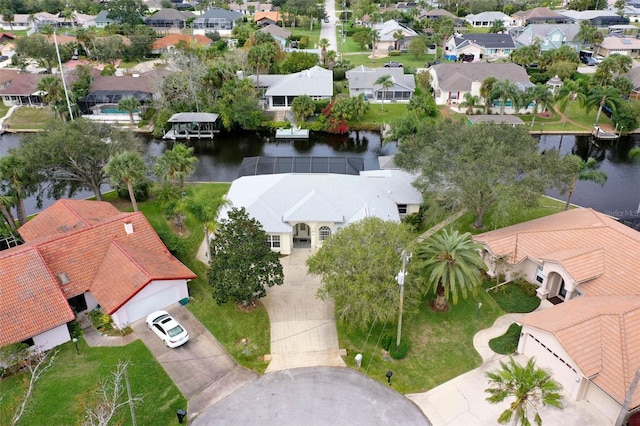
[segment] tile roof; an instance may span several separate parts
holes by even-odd
[[[524,85],[531,85],[528,74],[524,68],[514,63],[442,63],[431,66],[437,74],[439,88],[442,90],[453,91],[469,91],[473,82],[481,82],[485,79],[490,76],[496,77],[499,81],[506,80],[516,83],[521,83]]]
[[[54,40],[54,35],[48,35],[44,36],[48,42],[53,44],[57,40],[58,45],[64,45],[70,43],[76,43],[78,39],[74,36],[72,36],[64,34],[56,34],[55,38]]]
[[[284,39],[288,39],[291,35],[292,33],[290,31],[283,28],[277,25],[273,24],[269,24],[261,29],[260,31],[266,33],[270,34],[273,36],[278,37]]]
[[[546,310],[532,313],[520,318],[519,323],[551,332],[575,362],[585,376],[615,399],[621,405],[640,363],[640,296],[607,296],[605,297],[580,297]],[[640,386],[633,395],[630,408],[640,407]]]
[[[194,43],[201,46],[207,46],[211,44],[212,40],[207,37],[203,35],[172,34],[170,34],[156,40],[154,41],[152,49],[155,50],[159,50],[164,49],[170,46],[174,46],[180,42],[180,41],[184,41],[187,45]]]
[[[136,77],[127,75],[123,76],[97,76],[93,78],[89,92],[104,91],[136,91],[154,94],[159,90],[163,79],[170,71],[157,69],[159,70],[149,71]]]
[[[61,290],[57,279],[53,274],[36,248],[27,245],[23,245],[0,252],[0,263],[2,271],[0,275],[0,322],[2,329],[0,336],[0,347],[27,339],[73,320],[75,316],[68,304]]]
[[[108,203],[82,200],[60,200],[19,229],[26,242],[36,246],[51,269],[55,274],[64,272],[71,282],[64,286],[64,294],[68,298],[90,291],[104,309],[110,314],[152,280],[187,278],[195,278],[192,272],[170,254],[142,213],[121,213]],[[135,282],[129,282],[121,279],[120,275],[133,268],[142,278]],[[134,233],[126,234],[124,223],[132,224]],[[23,227],[29,225],[33,221],[39,221],[25,232],[21,231]],[[114,255],[113,248],[115,243],[123,255]],[[129,260],[123,263],[122,256],[128,256]],[[47,226],[51,227],[55,232],[46,231]]]
[[[277,11],[267,11],[265,12],[259,11],[255,13],[254,22],[257,22],[263,19],[269,19],[275,22],[280,22],[282,19],[280,13]]]
[[[509,254],[509,259],[512,264],[517,264],[528,258],[540,261],[551,261],[561,264],[579,285],[579,289],[587,296],[632,295],[640,295],[640,264],[637,257],[640,252],[640,233],[624,225],[605,215],[590,209],[573,209],[564,212],[474,236],[474,240],[483,244],[494,254]]]
[[[546,7],[537,7],[532,9],[520,11],[512,15],[527,20],[552,19],[567,19],[564,15],[553,11]]]

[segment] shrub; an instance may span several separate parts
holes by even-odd
[[[185,244],[182,239],[172,232],[168,230],[159,230],[158,233],[159,236],[171,254],[179,258],[187,255],[187,248]]]
[[[390,348],[390,355],[392,358],[397,360],[405,358],[409,350],[409,346],[407,342],[403,339],[402,339],[399,345],[392,344]]]
[[[384,335],[382,338],[381,342],[381,346],[384,350],[388,351],[390,349],[393,339],[390,335]]]
[[[415,230],[420,229],[423,223],[424,218],[422,213],[420,212],[417,212],[406,215],[403,220],[403,221],[413,228]]]
[[[89,316],[94,327],[99,330],[101,329],[106,331],[111,329],[111,320],[110,316],[103,311],[99,306],[90,312]]]
[[[343,67],[335,67],[332,69],[333,73],[333,81],[342,81],[346,79],[346,73],[347,69]]]
[[[156,114],[157,110],[155,107],[148,107],[143,110],[141,115],[141,119],[147,121],[152,119],[155,114]]]
[[[304,49],[308,47],[309,41],[309,37],[307,36],[302,36],[298,44],[299,48]]]
[[[77,320],[74,320],[66,324],[68,328],[71,337],[73,338],[77,338],[81,336],[82,334],[82,329],[79,324]]]
[[[324,100],[313,101],[315,102],[315,113],[317,114],[321,113],[323,109],[324,109],[328,106],[331,101],[331,100],[326,99]]]
[[[137,202],[148,200],[150,188],[150,183],[147,181],[138,184],[134,186],[134,195]],[[116,191],[119,198],[128,200],[130,198],[128,190],[125,185],[119,185],[116,187]]]
[[[394,51],[388,51],[388,55],[389,57],[400,56],[401,54],[401,52],[396,50],[392,50]]]

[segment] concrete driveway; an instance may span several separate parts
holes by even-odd
[[[244,385],[257,379],[256,374],[236,364],[234,360],[217,341],[193,315],[183,306],[176,304],[165,309],[184,326],[189,333],[191,339],[186,344],[174,349],[168,348],[163,343],[146,325],[145,318],[132,323],[132,328],[137,336],[142,340],[188,401],[188,417],[191,418]]]
[[[344,367],[345,364],[340,355],[334,313],[334,302],[324,302],[316,297],[316,291],[321,285],[320,278],[307,275],[306,259],[312,253],[312,249],[296,249],[291,255],[281,258],[284,275],[284,285],[268,288],[266,297],[260,300],[266,308],[270,319],[271,337],[271,361],[266,371],[267,373],[292,368],[318,366],[327,366]]]

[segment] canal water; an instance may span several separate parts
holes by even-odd
[[[230,182],[237,178],[239,167],[244,157],[259,156],[314,156],[335,157],[350,156],[363,159],[365,169],[378,169],[378,156],[395,154],[397,148],[395,143],[382,144],[379,134],[370,132],[352,132],[347,135],[314,135],[308,140],[282,141],[256,133],[244,133],[218,136],[212,141],[191,141],[199,160],[191,180],[201,182]],[[563,154],[574,153],[585,159],[590,156],[597,159],[599,169],[607,173],[608,179],[603,187],[592,182],[579,182],[575,191],[572,202],[579,205],[593,208],[599,211],[619,217],[634,215],[640,202],[640,165],[631,162],[628,158],[629,150],[640,143],[640,137],[632,138],[622,138],[618,141],[602,143],[593,143],[590,138],[570,135],[538,135],[541,150],[552,149],[560,149]],[[156,157],[172,146],[172,142],[154,139],[145,139],[147,154],[152,157]],[[19,143],[19,135],[4,134],[0,140],[0,156]],[[33,199],[27,203],[28,214],[38,212]],[[549,195],[560,198],[565,197],[550,190]],[[50,205],[54,200],[45,200],[44,207]],[[87,192],[77,196],[80,197],[93,195]]]

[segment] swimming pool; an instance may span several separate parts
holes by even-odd
[[[100,106],[100,113],[105,114],[128,114],[128,111],[124,110],[119,110],[117,104],[105,104]],[[137,108],[136,110],[133,110],[134,114],[138,112]]]

